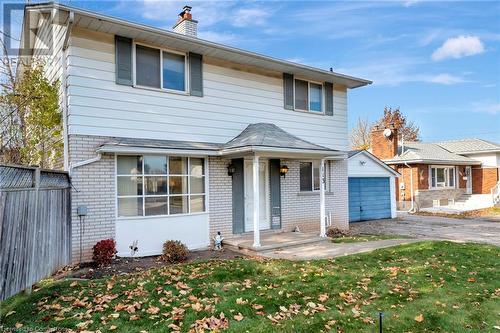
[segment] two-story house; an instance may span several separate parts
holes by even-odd
[[[282,60],[197,38],[197,22],[191,16],[190,7],[184,7],[172,32],[58,4],[26,5],[21,45],[32,45],[21,53],[29,59],[48,57],[46,72],[49,78],[61,81],[61,107],[64,126],[64,168],[70,172],[74,189],[72,198],[74,258],[78,258],[81,241],[84,261],[90,258],[92,246],[100,239],[115,238],[119,255],[130,255],[130,246],[137,243],[138,255],[160,254],[163,242],[170,239],[183,241],[191,249],[206,247],[218,231],[226,238],[236,234],[253,233],[255,247],[260,245],[260,233],[266,230],[290,231],[298,225],[302,231],[315,231],[325,235],[325,220],[340,228],[348,228],[348,192],[346,151],[348,147],[347,110],[347,90],[368,85],[370,81]]]

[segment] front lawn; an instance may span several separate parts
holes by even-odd
[[[280,260],[237,259],[221,261],[209,261],[173,266],[110,278],[88,281],[65,281],[46,284],[28,296],[20,295],[1,303],[0,322],[7,328],[19,327],[26,331],[41,331],[53,327],[106,332],[156,332],[218,329],[234,332],[378,332],[377,323],[378,311],[385,311],[384,332],[493,332],[500,323],[500,249],[494,246],[443,242],[422,242],[329,260],[296,262]]]

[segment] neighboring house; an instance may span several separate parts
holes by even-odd
[[[467,139],[434,143],[414,142],[398,143],[398,135],[396,130],[376,127],[371,133],[371,147],[372,153],[391,166],[401,174],[396,189],[396,197],[401,209],[410,209],[413,203],[415,209],[443,206],[465,209],[473,209],[489,207],[500,200],[498,196],[500,157],[500,144],[478,139]]]
[[[225,238],[253,231],[255,247],[260,245],[260,230],[292,231],[297,225],[303,230],[325,233],[325,222],[330,215],[333,226],[348,229],[347,132],[347,90],[372,83],[366,80],[277,59],[196,38],[197,22],[192,19],[189,6],[184,8],[172,32],[57,4],[43,4],[26,6],[21,45],[34,45],[35,49],[21,51],[29,59],[45,56],[39,49],[53,36],[52,48],[48,54],[47,76],[61,81],[61,105],[64,123],[65,169],[70,170],[73,187],[73,230],[74,258],[78,258],[81,239],[85,261],[90,258],[92,246],[99,240],[115,237],[119,256],[131,255],[130,246],[137,243],[139,256],[161,253],[163,242],[169,239],[180,240],[193,249],[207,246],[219,230]]]
[[[349,211],[349,221],[354,222],[377,219],[392,218],[396,218],[396,181],[400,174],[375,156],[365,150],[355,150],[348,153]]]

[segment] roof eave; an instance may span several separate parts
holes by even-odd
[[[405,164],[428,164],[449,165],[479,165],[482,163],[479,161],[462,161],[444,160],[440,160],[420,159],[411,159],[407,160],[384,160],[383,162],[389,165]]]
[[[104,144],[95,151],[98,153],[116,153],[127,154],[150,153],[161,153],[174,155],[193,156],[218,156],[220,151],[216,150],[179,148],[150,147],[109,144]]]
[[[304,70],[321,77],[330,77],[332,82],[339,81],[348,88],[352,89],[371,84],[372,81],[347,75],[341,73],[337,73],[309,66],[275,58],[260,54],[220,44],[194,37],[192,37],[161,29],[120,19],[105,15],[81,9],[75,7],[67,6],[55,3],[46,3],[37,5],[29,5],[25,8],[30,9],[55,8],[59,10],[72,11],[76,14],[95,18],[102,21],[106,21],[133,29],[137,29],[155,34],[188,42],[198,44],[199,46],[210,47],[259,60],[272,64]]]
[[[223,156],[239,155],[244,154],[258,154],[266,156],[286,157],[290,157],[299,156],[299,157],[306,156],[327,158],[328,157],[332,159],[337,157],[341,158],[345,156],[345,152],[338,151],[334,150],[320,150],[296,148],[281,147],[259,146],[243,146],[245,147],[226,148],[220,150],[220,155]]]

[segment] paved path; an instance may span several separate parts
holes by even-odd
[[[500,246],[500,223],[478,218],[474,219],[462,219],[402,214],[398,219],[392,220],[384,220],[370,221],[351,224],[351,230],[357,233],[403,235],[418,238],[431,238],[445,240],[486,243]]]
[[[339,243],[327,242],[296,246],[267,251],[259,252],[260,256],[279,259],[298,260],[308,260],[330,258],[338,257],[348,255],[365,252],[369,252],[377,249],[389,247],[421,241],[421,239],[392,239],[390,240],[386,240],[351,243]]]

